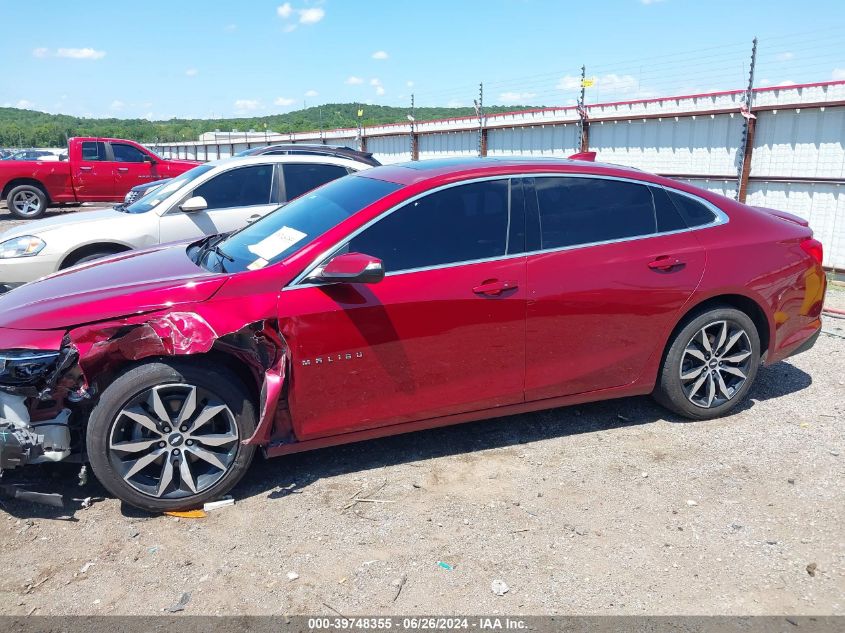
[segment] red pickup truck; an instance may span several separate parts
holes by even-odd
[[[106,138],[76,137],[69,140],[68,159],[64,161],[0,161],[0,200],[5,200],[11,213],[22,219],[32,219],[41,216],[49,206],[68,203],[121,201],[131,188],[143,182],[174,177],[201,163],[194,161],[163,159],[141,145],[132,141]]]

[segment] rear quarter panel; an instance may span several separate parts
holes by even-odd
[[[34,180],[43,185],[51,201],[56,202],[71,202],[75,200],[70,167],[68,161],[0,161],[0,190],[4,198],[10,188],[8,185],[14,181],[20,179]]]

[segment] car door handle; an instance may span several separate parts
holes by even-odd
[[[648,267],[653,270],[665,271],[669,271],[674,268],[679,267],[684,265],[684,262],[675,257],[663,255],[656,258],[652,261],[648,263]]]
[[[126,172],[129,170],[128,167],[119,167],[118,166],[117,171],[122,172]]]
[[[515,281],[509,281],[489,280],[473,288],[473,292],[476,294],[490,296],[497,296],[508,290],[516,289],[519,284]]]
[[[80,170],[83,171],[90,171],[94,168],[90,166],[80,166]]]

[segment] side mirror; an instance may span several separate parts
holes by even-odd
[[[179,207],[182,212],[191,213],[205,210],[208,206],[207,202],[203,196],[194,196],[189,199]]]
[[[361,283],[370,284],[380,282],[386,274],[381,260],[372,256],[360,253],[345,253],[332,258],[321,270],[317,269],[311,279],[327,282],[348,283]]]

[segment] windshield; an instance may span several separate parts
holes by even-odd
[[[164,185],[153,190],[125,208],[125,211],[129,213],[144,213],[150,211],[164,200],[187,184],[214,168],[214,165],[206,164],[194,168],[172,179]]]
[[[225,264],[226,271],[254,270],[280,261],[309,243],[358,211],[398,189],[401,185],[367,177],[347,176],[334,181],[296,199],[220,242],[217,246],[232,261]]]

